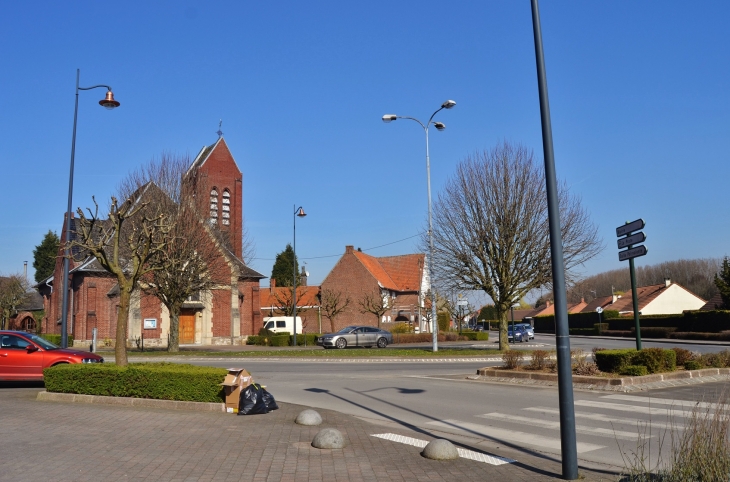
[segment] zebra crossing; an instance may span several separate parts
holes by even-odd
[[[593,399],[579,399],[574,402],[575,410],[577,441],[577,453],[582,454],[599,450],[609,446],[616,447],[618,441],[636,442],[640,434],[646,438],[656,438],[667,429],[683,429],[683,420],[691,416],[693,409],[714,409],[714,404],[618,394],[612,394]],[[459,435],[474,436],[518,446],[525,446],[553,453],[561,453],[559,410],[554,407],[530,406],[523,408],[491,412],[474,415],[474,419],[467,420],[451,419],[427,422],[430,427]]]

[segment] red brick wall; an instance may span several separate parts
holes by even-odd
[[[148,295],[142,295],[140,302],[141,330],[144,335],[145,339],[160,338],[162,332],[161,327],[162,305],[158,298]],[[144,329],[144,318],[157,318],[157,329]]]
[[[373,293],[379,290],[377,282],[367,269],[362,265],[352,252],[352,246],[348,246],[344,255],[330,272],[322,283],[321,290],[330,289],[348,295],[351,301],[346,310],[336,317],[335,331],[349,325],[358,324],[373,326],[377,326],[377,321],[375,315],[368,313],[364,314],[360,312],[359,301],[363,298],[364,294],[369,292]],[[322,328],[325,333],[331,331],[330,320],[323,315]]]
[[[259,291],[259,284],[258,280],[238,281],[238,291],[243,294],[243,301],[239,300],[240,324],[240,336],[256,335],[262,326],[262,318],[260,310]]]
[[[225,289],[221,290],[213,290],[212,311],[212,337],[225,337],[230,336],[231,320],[232,313],[231,310],[231,294],[229,289]]]

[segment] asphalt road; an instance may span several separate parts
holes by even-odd
[[[322,361],[240,359],[236,360],[202,361],[194,363],[224,367],[233,366],[244,367],[279,400],[342,412],[387,425],[394,424],[453,439],[462,439],[484,450],[499,448],[511,450],[516,460],[524,452],[560,461],[559,403],[557,388],[493,383],[467,380],[466,376],[474,374],[485,363],[466,361],[381,362],[354,360]],[[574,392],[579,460],[588,467],[615,470],[625,465],[624,458],[636,451],[640,433],[652,441],[650,455],[657,460],[659,441],[666,430],[681,429],[688,417],[695,400],[714,400],[727,382],[683,389],[656,390],[639,394],[581,391]]]

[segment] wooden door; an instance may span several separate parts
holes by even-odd
[[[184,310],[180,312],[179,323],[179,344],[191,344],[195,342],[195,321],[196,315],[194,311]]]

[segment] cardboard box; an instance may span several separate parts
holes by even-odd
[[[247,370],[238,368],[229,368],[228,373],[223,381],[220,385],[224,387],[226,412],[231,413],[237,413],[239,405],[241,390],[253,383],[253,379],[251,375]]]

